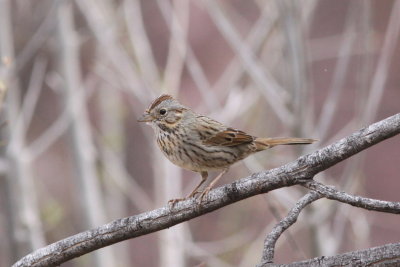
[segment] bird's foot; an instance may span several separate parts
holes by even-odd
[[[196,196],[197,195],[202,193],[204,191],[198,190],[197,190],[193,192],[186,198],[191,198]]]
[[[201,204],[203,201],[204,197],[208,194],[211,189],[211,187],[206,187],[208,188],[205,188],[197,198],[198,199],[198,203]],[[198,193],[200,193],[199,191]]]
[[[203,194],[205,192],[203,191],[197,190],[195,191],[194,191],[189,195],[187,197],[183,198],[172,199],[168,201],[168,204],[172,207],[178,202],[190,199],[190,198],[194,197],[198,194]],[[201,199],[203,197],[200,195]]]
[[[188,198],[179,198],[175,199],[172,199],[168,201],[168,205],[172,207],[178,202],[186,200]]]

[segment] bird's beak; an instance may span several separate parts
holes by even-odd
[[[148,112],[145,112],[145,114],[144,112],[140,118],[139,117],[137,121],[140,122],[150,122],[154,119],[153,118]]]

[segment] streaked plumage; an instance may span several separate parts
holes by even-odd
[[[288,144],[309,144],[315,141],[314,139],[294,138],[259,138],[248,134],[242,131],[228,127],[217,121],[205,116],[197,114],[190,109],[181,104],[170,95],[162,95],[153,101],[153,102],[138,121],[150,123],[155,132],[157,144],[166,157],[175,164],[181,167],[201,174],[202,180],[192,193],[187,197],[191,197],[197,193],[197,189],[204,183],[208,175],[208,171],[214,170],[218,170],[222,171],[201,194],[199,198],[202,198],[229,167],[236,162],[243,159],[253,153],[267,149],[277,145]]]

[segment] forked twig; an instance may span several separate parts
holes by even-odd
[[[319,199],[324,196],[316,192],[312,191],[302,197],[289,212],[287,216],[279,222],[267,236],[265,240],[263,252],[262,256],[261,265],[272,262],[274,256],[275,246],[276,243],[281,234],[297,221],[297,219],[301,212],[306,206]]]

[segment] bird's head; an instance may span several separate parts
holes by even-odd
[[[164,130],[172,129],[176,127],[181,121],[184,115],[188,108],[179,103],[176,99],[169,95],[163,94],[154,100],[147,110],[146,110],[138,120],[140,122],[145,122],[149,123],[154,127],[158,127]]]

